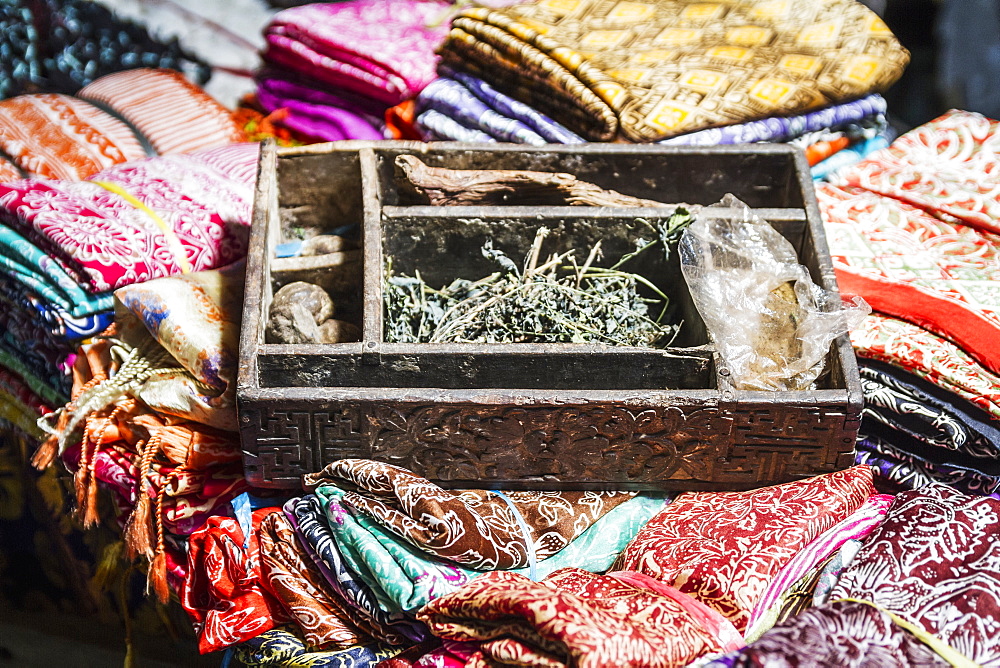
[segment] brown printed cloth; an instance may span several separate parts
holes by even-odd
[[[478,570],[512,569],[527,566],[534,560],[543,560],[558,552],[608,512],[633,497],[634,492],[507,492],[502,494],[483,490],[448,491],[404,469],[388,464],[368,460],[346,459],[329,464],[321,473],[306,475],[305,486],[311,489],[324,484],[331,484],[348,491],[341,502],[361,512],[393,534],[425,553]]]
[[[436,635],[447,640],[481,642],[480,649],[466,665],[475,667],[496,665],[593,668],[685,666],[703,654],[730,650],[743,645],[739,634],[728,621],[693,598],[646,576],[629,573],[598,575],[574,567],[556,571],[539,583],[518,574],[502,571],[485,574],[452,593],[432,601],[417,615]]]
[[[899,78],[910,57],[877,15],[855,0],[728,0],[716,3],[699,0],[542,0],[501,9],[469,8],[458,14],[441,54],[445,64],[474,73],[592,140],[651,141],[701,129],[810,110],[884,90]]]
[[[261,580],[266,590],[278,600],[300,629],[308,643],[315,648],[333,648],[344,649],[373,642],[373,635],[357,626],[365,622],[361,616],[350,612],[326,591],[323,576],[298,546],[293,528],[283,514],[279,512],[270,514],[261,521],[259,543]]]
[[[945,643],[958,653],[983,666],[1000,666],[1000,501],[986,497],[969,496],[944,485],[935,483],[916,490],[900,493],[881,526],[874,530],[851,565],[847,567],[831,593],[831,599],[862,599],[902,618]]]
[[[746,492],[684,493],[651,520],[624,550],[613,568],[644,573],[693,596],[726,616],[741,632],[745,630],[750,614],[774,577],[794,555],[821,534],[859,509],[875,492],[872,469],[866,466],[857,466],[849,469],[808,479]]]

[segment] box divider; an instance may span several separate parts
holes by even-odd
[[[378,364],[378,349],[383,341],[383,256],[381,219],[382,211],[381,188],[375,151],[370,148],[361,148],[359,152],[359,160],[362,183],[362,198],[364,214],[363,223],[363,247],[364,251],[363,268],[363,339],[366,364]]]

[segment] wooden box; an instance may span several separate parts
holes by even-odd
[[[744,489],[828,472],[850,465],[863,397],[854,356],[846,335],[833,343],[820,389],[798,392],[735,391],[706,334],[675,261],[653,277],[680,307],[686,324],[674,346],[665,350],[570,344],[393,344],[384,342],[382,293],[384,260],[390,254],[396,269],[421,272],[428,280],[485,275],[469,248],[479,248],[487,238],[520,259],[541,224],[551,229],[553,242],[587,248],[600,237],[606,246],[624,243],[637,218],[653,221],[665,215],[664,209],[585,207],[434,207],[422,204],[407,188],[394,158],[401,153],[416,154],[429,165],[454,168],[529,169],[566,172],[622,193],[660,201],[708,205],[733,192],[791,241],[816,281],[830,291],[837,288],[807,165],[800,152],[783,145],[695,148],[605,144],[537,147],[409,142],[342,142],[291,149],[263,147],[249,252],[238,386],[241,434],[248,481],[259,487],[299,487],[301,475],[341,458],[370,458],[400,465],[445,486],[530,489]],[[362,342],[326,345],[265,344],[264,328],[274,290],[295,279],[320,282],[363,330]],[[359,224],[362,249],[318,257],[275,259],[275,248],[291,236]]]

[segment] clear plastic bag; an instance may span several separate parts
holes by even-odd
[[[738,390],[801,390],[810,388],[823,371],[824,361],[832,340],[860,324],[871,310],[862,298],[854,297],[852,303],[842,304],[838,296],[815,285],[790,243],[768,223],[758,218],[749,207],[729,193],[718,204],[701,209],[682,237],[679,246],[682,270],[694,302]]]

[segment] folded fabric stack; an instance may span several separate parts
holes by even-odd
[[[186,578],[186,538],[246,489],[236,428],[235,385],[235,353],[242,307],[244,268],[241,262],[222,270],[194,272],[121,287],[114,292],[116,311],[115,325],[82,347],[75,363],[72,401],[40,423],[50,434],[34,456],[34,464],[43,469],[58,457],[74,474],[77,516],[86,527],[99,522],[98,487],[109,490],[120,525],[125,528],[126,556],[144,556],[150,561],[149,579],[161,601],[169,598],[169,582],[178,587]]]
[[[82,88],[72,96],[61,94],[23,95],[0,102],[0,182],[15,180],[26,176],[73,180],[83,179],[114,165],[151,156],[192,152],[243,141],[243,133],[227,110],[179,73],[164,69],[135,69],[105,76]]]
[[[111,167],[83,181],[23,180],[0,184],[0,320],[0,367],[11,376],[11,387],[1,387],[0,398],[5,414],[22,416],[9,422],[20,426],[27,435],[39,435],[29,422],[69,399],[77,342],[104,330],[113,319],[112,290],[152,279],[221,266],[242,258],[245,253],[258,150],[255,144],[237,144],[200,152],[146,159]]]
[[[266,47],[262,57],[266,66],[258,75],[258,102],[268,112],[284,110],[279,122],[304,137],[316,141],[384,138],[385,113],[388,108],[413,97],[435,77],[436,56],[434,52],[447,35],[447,3],[436,0],[351,0],[337,3],[319,3],[288,9],[276,14],[265,31]]]
[[[876,312],[851,336],[861,361],[865,406],[858,460],[879,467],[888,478],[909,489],[940,480],[968,493],[1000,495],[1000,414],[997,391],[1000,386],[1000,356],[994,343],[1000,332],[1000,296],[996,289],[1000,251],[1000,203],[996,196],[1000,124],[974,113],[953,111],[900,137],[889,147],[836,174],[831,183],[818,186],[817,193],[841,290],[863,296]]]
[[[888,87],[899,77],[909,57],[877,15],[853,0],[830,2],[742,2],[719,4],[680,0],[648,2],[599,3],[594,0],[544,0],[501,9],[473,8],[460,11],[442,49],[442,77],[418,98],[417,126],[429,138],[475,141],[515,141],[524,143],[621,140],[692,145],[788,140],[808,132],[835,132],[835,137],[813,138],[813,143],[834,141],[838,149],[873,138],[884,125],[868,132],[847,126],[884,113],[884,101],[871,95]],[[817,147],[816,161],[833,153],[832,146]],[[808,113],[827,107],[824,116]]]

